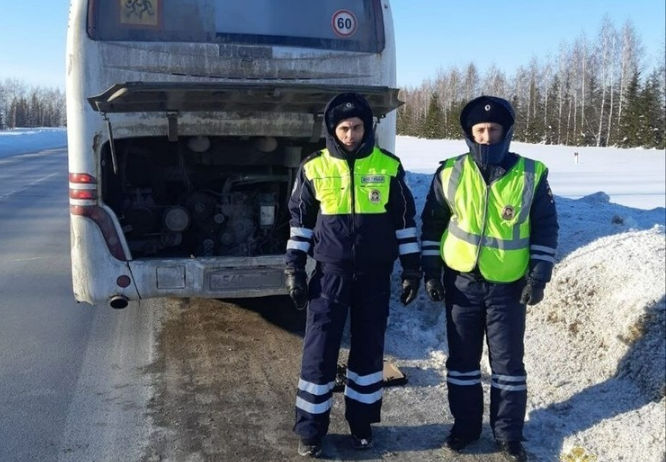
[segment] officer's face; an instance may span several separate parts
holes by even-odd
[[[335,128],[335,134],[346,151],[353,152],[358,148],[364,136],[364,125],[362,120],[356,116],[351,118],[342,120]]]
[[[494,144],[500,142],[503,137],[503,128],[500,124],[489,122],[484,122],[472,126],[471,132],[475,142],[481,144]]]

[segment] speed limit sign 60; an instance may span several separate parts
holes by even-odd
[[[352,36],[355,32],[357,28],[357,20],[354,14],[347,10],[337,10],[332,17],[332,28],[336,35],[343,37],[348,37]]]

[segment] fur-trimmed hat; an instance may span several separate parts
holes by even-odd
[[[460,118],[460,122],[463,129],[469,134],[473,126],[477,124],[490,122],[500,124],[506,133],[515,121],[513,110],[509,102],[500,98],[489,96],[481,96],[472,100],[463,108]]]
[[[337,126],[342,120],[357,117],[363,121],[366,131],[372,130],[372,120],[373,116],[368,102],[362,95],[355,93],[344,93],[335,97],[329,102],[328,107],[325,113],[326,123],[327,127],[332,134]]]

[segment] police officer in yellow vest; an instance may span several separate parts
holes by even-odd
[[[515,117],[509,101],[491,96],[481,96],[469,102],[461,112],[460,120],[470,152],[443,161],[434,176],[422,215],[422,264],[428,297],[434,301],[445,300],[449,354],[446,365],[449,405],[455,421],[444,446],[457,453],[479,438],[482,430],[483,400],[480,364],[485,334],[489,352],[491,373],[490,424],[496,441],[504,457],[510,461],[526,461],[526,454],[522,444],[527,392],[526,372],[523,364],[526,305],[534,305],[542,300],[546,283],[550,281],[558,238],[558,222],[553,196],[547,181],[547,169],[543,163],[509,152]]]
[[[346,419],[350,429],[352,446],[360,450],[372,447],[372,423],[379,422],[382,398],[384,338],[389,314],[390,280],[394,262],[399,257],[402,268],[402,303],[406,305],[416,297],[422,274],[420,270],[420,253],[415,222],[415,204],[411,193],[404,180],[405,174],[399,158],[375,145],[372,112],[365,98],[355,93],[343,93],[330,100],[323,115],[327,132],[326,148],[307,157],[301,164],[289,202],[291,232],[286,254],[286,282],[289,292],[297,307],[308,309],[300,378],[297,391],[295,432],[300,436],[298,453],[303,456],[317,457],[321,454],[322,440],[327,433],[340,345],[348,313],[350,317],[350,342],[345,391]],[[304,270],[308,253],[318,262],[308,284]]]

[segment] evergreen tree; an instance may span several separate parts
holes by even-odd
[[[639,134],[641,130],[641,105],[639,100],[640,84],[640,73],[637,71],[629,82],[625,95],[625,108],[619,129],[619,145],[626,148],[635,146],[639,146]]]
[[[442,109],[439,104],[437,93],[433,93],[430,99],[430,103],[428,109],[422,132],[423,136],[428,139],[445,139],[444,121]]]
[[[16,118],[16,127],[29,127],[31,126],[29,106],[26,98],[23,97],[18,99],[17,103]]]
[[[639,133],[640,145],[649,148],[659,148],[664,146],[664,120],[662,108],[662,96],[658,79],[659,75],[655,71],[647,80],[639,97],[642,119]]]
[[[449,139],[459,139],[462,135],[462,129],[460,123],[460,115],[466,103],[465,101],[457,101],[451,105],[448,118],[448,123],[444,127],[445,132],[444,134],[444,138]]]
[[[521,101],[515,93],[509,100],[514,110],[515,115],[514,130],[513,140],[522,142],[525,141],[525,134],[524,123],[525,119]]]
[[[398,135],[413,136],[417,136],[415,125],[415,116],[413,107],[409,104],[405,104],[399,108],[398,107],[396,118],[396,131]]]
[[[44,111],[42,102],[38,96],[37,91],[33,91],[30,101],[29,106],[29,115],[28,119],[29,121],[30,127],[37,127],[44,126],[43,113]]]

